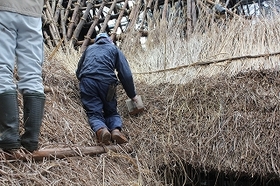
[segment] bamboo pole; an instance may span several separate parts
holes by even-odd
[[[26,152],[22,150],[20,150],[8,153],[9,152],[2,152],[0,157],[0,161],[15,160],[20,160],[25,161],[30,160],[41,161],[47,158],[48,159],[52,160],[57,159],[62,159],[67,157],[84,156],[94,156],[100,154],[106,153],[110,151],[117,152],[123,152],[130,153],[132,152],[132,148],[127,144],[125,145],[114,145],[104,146],[82,147],[75,147],[57,148],[45,149],[41,149],[32,153]]]
[[[87,8],[85,12],[84,11],[83,16],[80,20],[75,30],[74,31],[73,35],[71,41],[72,39],[72,44],[75,45],[75,43],[76,43],[78,39],[77,39],[81,31],[86,19],[87,19],[89,13],[93,6],[93,1],[95,0],[91,0],[87,2]]]
[[[57,52],[58,50],[61,46],[63,42],[63,39],[61,39],[59,43],[56,45],[54,49],[48,57],[47,60],[51,60]]]
[[[64,39],[65,44],[67,42],[66,39],[67,38],[66,31],[66,17],[63,16],[65,16],[64,9],[62,9],[60,13],[61,15],[60,14],[61,18],[61,21],[60,19],[61,23],[61,29],[62,35]]]
[[[132,11],[129,16],[129,23],[128,23],[126,31],[128,32],[134,27],[139,14],[141,4],[141,0],[138,0],[136,6],[133,7]]]
[[[144,31],[144,30],[143,26],[146,20],[147,14],[147,7],[149,6],[150,6],[152,0],[148,0],[147,6],[145,4],[144,7],[142,20],[140,24],[139,31],[136,37],[136,41],[140,41],[138,42],[141,43],[140,39],[141,41],[142,31]]]
[[[65,17],[65,22],[67,17],[68,20],[69,11],[71,10],[72,0],[69,0],[67,5],[64,17]]]
[[[53,17],[51,13],[52,9],[51,11],[51,7],[48,1],[46,3],[47,8],[46,9],[46,16],[50,23],[50,25],[49,29],[51,34],[54,41],[54,44],[57,45],[60,39],[60,37],[59,32]]]
[[[56,9],[54,16],[54,21],[57,22],[59,18],[61,9],[62,9],[62,4],[63,0],[59,0],[57,4]]]
[[[134,15],[137,8],[136,6],[132,6],[132,8],[129,15],[129,18],[128,18],[130,22],[133,18],[133,14]]]
[[[76,46],[80,46],[83,45],[83,44],[85,40],[85,39],[81,41],[77,41],[76,44]],[[94,43],[94,39],[90,39],[86,42],[88,42],[88,46],[89,45]],[[82,52],[82,49],[81,50]]]
[[[52,0],[52,5],[50,10],[52,11],[50,11],[51,15],[54,15],[56,4],[56,0]],[[48,2],[49,2],[49,1],[48,0]]]
[[[149,5],[152,0],[148,0],[148,5],[146,6],[144,6],[143,16],[142,20],[140,24],[140,30],[142,30],[144,24],[146,20],[147,15],[146,17],[147,11],[147,6],[149,6]]]
[[[94,16],[94,21],[91,25],[88,31],[86,36],[85,37],[84,41],[81,47],[81,52],[83,52],[86,48],[87,47],[89,42],[91,38],[91,36],[94,30],[95,30],[95,26],[98,24],[99,20],[99,18],[101,14],[106,3],[107,2],[103,1],[100,7],[96,16]]]
[[[116,21],[115,25],[111,33],[111,38],[114,42],[116,38],[116,33],[118,28],[121,24],[121,21],[123,17],[125,10],[128,4],[128,0],[125,0],[125,2],[122,8],[121,9],[120,13],[117,20]]]
[[[110,20],[110,16],[111,16],[113,10],[114,10],[117,0],[114,0],[114,1],[111,6],[109,10],[110,11],[108,11],[102,26],[100,30],[100,34],[101,33],[105,31],[107,26],[108,26],[108,21]]]
[[[43,33],[44,37],[47,42],[47,44],[49,47],[50,48],[53,46],[51,42],[50,36],[48,35],[46,31],[43,31]]]
[[[148,8],[151,10],[152,14],[153,18],[152,16],[150,23],[150,26],[153,27],[157,26],[157,21],[154,17],[154,15],[159,13],[158,5],[158,1],[160,0],[154,0],[154,4],[152,7],[152,5]],[[151,2],[152,4],[152,1]]]
[[[68,45],[69,46],[68,42],[66,38],[67,38],[66,29],[66,17],[64,17],[65,15],[65,10],[66,9],[62,8],[60,14],[61,18],[60,22],[61,20],[61,30],[63,39],[61,40],[64,42],[64,46],[61,47],[64,47],[66,53],[69,54],[69,49]]]
[[[81,5],[81,0],[78,0],[75,4],[75,8],[71,19],[67,33],[67,40],[69,40],[71,38],[74,26],[75,26],[75,20],[78,13],[79,9]]]

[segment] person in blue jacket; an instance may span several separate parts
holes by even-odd
[[[117,47],[113,42],[107,33],[101,33],[96,36],[94,44],[88,46],[82,55],[78,63],[76,74],[79,81],[80,94],[80,98],[87,115],[90,127],[95,133],[97,138],[97,142],[108,145],[112,142],[119,144],[127,143],[129,141],[122,132],[122,121],[120,116],[117,111],[117,102],[115,94],[117,84],[120,81],[128,97],[137,103],[137,96],[131,71],[127,60],[123,53]]]

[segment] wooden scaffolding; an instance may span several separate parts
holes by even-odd
[[[194,0],[181,1],[179,0],[137,0],[135,1],[127,0],[61,0],[48,0],[45,4],[43,14],[43,33],[47,46],[57,46],[63,41],[66,43],[76,46],[80,46],[82,50],[89,44],[94,42],[94,38],[98,33],[105,32],[109,34],[113,41],[122,37],[122,34],[131,30],[137,30],[143,36],[147,36],[148,32],[146,21],[147,17],[148,16],[152,17],[155,11],[159,11],[161,15],[161,19],[166,19],[167,15],[168,7],[175,5],[182,9],[186,7],[186,4],[192,5],[187,8],[189,20],[187,24],[190,28],[195,20],[196,15],[195,8],[190,8],[195,6]]]
[[[149,26],[147,20],[158,19],[162,21],[167,21],[169,10],[173,7],[180,12],[179,16],[184,20],[184,31],[187,35],[191,33],[196,22],[201,9],[210,6],[210,11],[214,7],[221,13],[227,13],[232,16],[237,14],[230,8],[237,8],[244,0],[223,0],[218,4],[211,0],[47,0],[44,7],[43,14],[43,34],[45,39],[45,43],[49,46],[55,47],[59,45],[63,42],[75,46],[73,47],[80,46],[82,51],[91,43],[93,43],[95,37],[98,33],[107,32],[114,41],[121,39],[123,34],[132,30],[138,32],[144,37],[148,35],[149,31]],[[246,3],[251,3],[252,0],[247,0]],[[153,16],[157,13],[159,13],[159,17]]]

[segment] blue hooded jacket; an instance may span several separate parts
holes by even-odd
[[[136,96],[135,88],[131,71],[128,62],[123,54],[114,44],[109,37],[102,37],[97,39],[95,43],[87,47],[80,59],[78,63],[78,66],[76,71],[76,75],[79,80],[84,77],[89,78],[108,84],[116,83],[119,79],[128,97],[132,98]],[[115,70],[118,74],[116,76]]]

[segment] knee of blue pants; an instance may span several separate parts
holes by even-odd
[[[112,115],[114,116],[110,116],[105,118],[105,122],[107,126],[109,129],[109,130],[113,130],[117,128],[120,128],[121,130],[122,126],[122,121],[120,116],[118,115]]]

